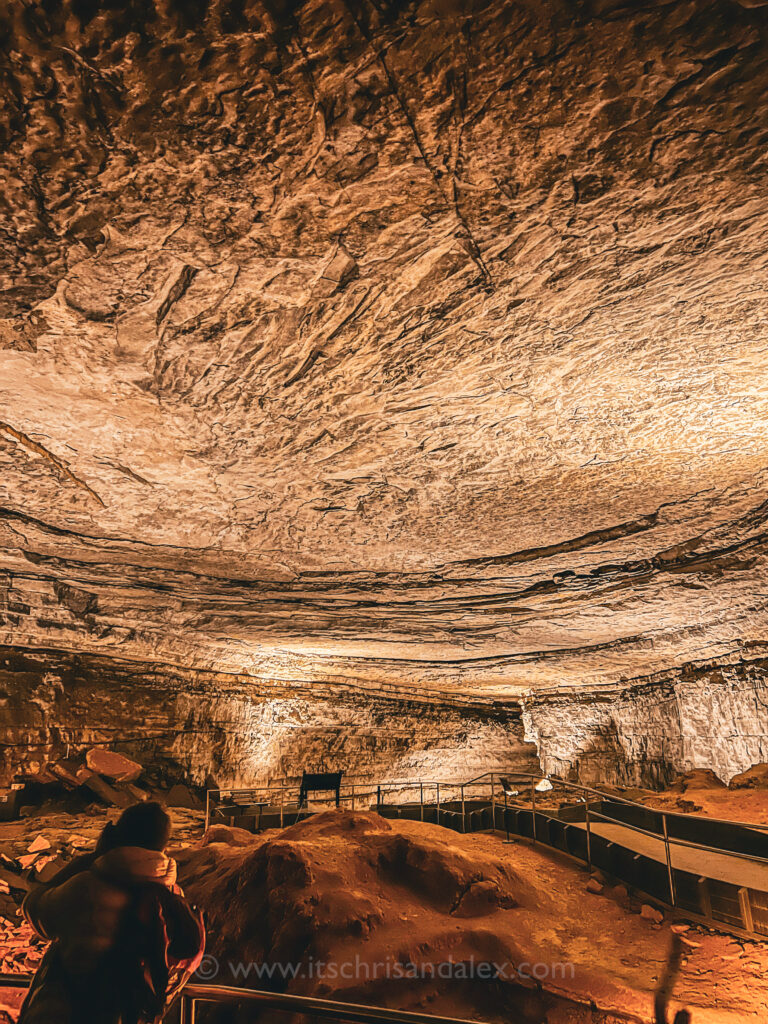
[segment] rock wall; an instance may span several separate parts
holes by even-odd
[[[466,779],[496,767],[518,765],[533,770],[537,765],[534,746],[524,742],[520,706],[516,703],[473,702],[449,697],[388,698],[358,691],[346,684],[313,689],[311,685],[226,674],[158,667],[48,652],[29,653],[4,647],[0,656],[0,783],[7,784],[20,769],[33,769],[53,757],[82,750],[95,743],[107,744],[167,773],[202,785],[209,777],[222,786],[252,786],[299,777],[302,770],[340,770],[368,779]]]
[[[755,763],[768,760],[768,659],[687,668],[676,675],[639,682],[620,690],[553,692],[529,695],[521,702],[472,699],[435,691],[409,696],[378,692],[346,681],[315,683],[144,664],[57,652],[32,652],[0,647],[0,785],[7,785],[20,770],[33,770],[51,758],[103,743],[135,757],[167,776],[202,784],[211,779],[221,786],[254,786],[298,778],[303,770],[342,770],[363,780],[425,779],[464,780],[496,768],[538,769],[590,784],[665,785],[679,772],[699,767],[711,768],[725,781]]]
[[[675,676],[631,686],[624,691],[541,694],[524,700],[524,717],[527,738],[535,740],[544,770],[588,784],[607,783],[653,786],[668,783],[678,773],[701,767],[712,769],[725,781],[754,764],[768,760],[768,660],[763,659],[732,664],[688,667]]]

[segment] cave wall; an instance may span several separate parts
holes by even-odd
[[[655,786],[670,782],[678,772],[710,767],[724,782],[755,763],[768,761],[768,661],[761,659],[749,662],[690,667],[672,677],[633,685],[622,691],[539,694],[524,700],[525,735],[536,742],[543,770],[588,784],[604,783]]]
[[[34,770],[56,756],[83,751],[93,744],[109,745],[172,777],[202,784],[210,777],[220,786],[253,786],[298,778],[303,770],[340,770],[369,779],[466,779],[497,767],[537,767],[534,745],[524,742],[520,704],[462,700],[452,697],[395,698],[360,692],[345,683],[316,690],[306,684],[121,662],[117,660],[5,649],[0,656],[0,784],[7,785],[19,770]]]
[[[346,658],[359,679],[390,670],[379,662],[397,657],[410,689],[432,672],[515,698],[515,687],[600,686],[734,653],[766,636],[768,347],[765,343],[768,125],[768,7],[761,1],[410,0],[406,2],[182,0],[27,0],[0,6],[0,230],[0,643],[256,673],[252,659]]]

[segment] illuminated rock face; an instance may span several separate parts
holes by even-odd
[[[349,783],[356,782],[365,806],[374,798],[376,784],[398,780],[469,780],[494,769],[514,767],[531,773],[539,768],[534,744],[524,741],[520,705],[420,693],[408,699],[368,693],[342,683],[323,687],[220,673],[171,670],[101,658],[6,651],[0,658],[0,693],[3,701],[0,722],[0,785],[7,785],[18,770],[32,771],[63,755],[81,755],[95,743],[135,755],[148,770],[201,785],[213,782],[220,786],[266,786],[282,780],[297,784],[303,771],[343,771]]]
[[[42,2],[6,6],[2,19],[0,410],[0,644],[79,651],[326,686],[340,677],[400,698],[430,689],[511,700],[542,687],[588,694],[716,658],[725,663],[765,654],[766,381],[766,8],[754,2],[619,3],[459,2],[384,3],[131,0],[95,15],[98,5],[72,0],[52,14]],[[700,714],[699,758],[719,747],[708,715]]]
[[[543,770],[594,785],[603,782],[654,787],[671,782],[677,773],[708,766],[726,783],[747,766],[768,762],[768,664],[763,660],[726,666],[702,666],[667,678],[608,692],[538,694],[525,701],[526,738],[535,741]]]

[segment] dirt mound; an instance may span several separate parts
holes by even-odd
[[[209,951],[218,958],[222,983],[241,982],[294,991],[327,995],[339,992],[365,1001],[395,998],[396,1005],[421,1004],[425,987],[435,996],[435,983],[414,978],[419,964],[518,962],[522,956],[510,928],[500,937],[494,919],[498,914],[537,905],[536,892],[507,859],[484,850],[468,852],[457,846],[455,834],[436,826],[389,822],[374,813],[328,811],[284,830],[251,837],[247,845],[240,830],[217,827],[208,831],[202,845],[178,852],[180,879],[188,895],[208,911]]]
[[[494,857],[470,857],[451,844],[448,831],[425,826],[423,838],[400,834],[376,813],[326,811],[280,832],[248,837],[242,831],[219,826],[209,829],[200,848],[180,851],[178,860],[185,891],[209,910],[209,922],[215,948],[223,957],[258,961],[327,956],[335,943],[353,936],[368,938],[378,931],[386,932],[389,941],[397,937],[402,953],[409,947],[407,921],[411,915],[479,917],[535,899],[532,889],[509,865]]]
[[[669,943],[659,923],[641,918],[639,902],[606,887],[604,896],[586,891],[585,873],[523,844],[503,845],[497,836],[461,835],[433,825],[402,820],[388,821],[371,812],[328,811],[290,827],[255,836],[222,826],[209,829],[202,844],[178,852],[180,880],[186,891],[207,913],[209,936],[206,980],[427,1012],[453,1017],[538,1024],[544,1020],[566,1024],[607,1024],[618,1019],[614,1009],[635,1014],[637,1020],[649,1020],[656,981]],[[762,979],[768,960],[761,959],[748,979],[727,960],[712,975],[721,1003],[710,1013],[715,991],[701,980],[702,965],[709,970],[719,952],[734,956],[726,940],[698,933],[680,984],[679,998],[694,1007],[696,1024],[739,1024],[767,986]],[[282,1024],[282,1015],[263,1016],[264,1024]]]
[[[206,910],[211,928],[208,950],[219,962],[206,961],[205,980],[340,998],[345,1001],[422,1010],[447,1016],[528,1024],[610,1024],[624,1019],[650,1020],[655,984],[665,961],[669,938],[666,921],[659,924],[641,917],[641,902],[620,886],[594,885],[572,862],[524,843],[504,845],[496,835],[462,835],[425,823],[385,820],[374,814],[326,813],[287,830],[257,835],[216,825],[192,847],[186,824],[196,812],[173,812],[184,847],[174,850],[186,890]],[[693,928],[676,992],[679,1003],[691,1006],[696,1024],[740,1024],[763,1017],[768,1006],[768,947]],[[57,846],[64,836],[95,839],[104,824],[104,815],[88,819],[50,818],[43,823],[11,822],[0,827],[6,851],[28,847],[38,834]],[[15,906],[0,941],[6,970],[26,969],[33,950],[27,926],[16,924]],[[285,1024],[286,1014],[258,1015],[263,1024]],[[214,1010],[206,1007],[200,1018],[212,1023]],[[0,1004],[15,1006],[7,989]],[[740,798],[760,796],[760,791],[746,791]]]
[[[711,769],[697,768],[678,776],[674,783],[669,787],[672,791],[684,792],[701,789],[725,789],[726,785]]]
[[[768,764],[764,763],[758,763],[741,773],[736,775],[730,780],[729,789],[768,789]]]

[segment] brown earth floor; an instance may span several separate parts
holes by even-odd
[[[703,788],[689,787],[682,793],[672,790],[657,792],[646,790],[628,790],[620,791],[627,797],[658,809],[679,812],[685,809],[685,803],[693,803],[696,809],[687,811],[692,814],[751,824],[768,828],[768,789],[729,790],[725,788]]]
[[[454,837],[460,848],[504,852],[514,858],[515,868],[549,898],[533,911],[516,908],[517,943],[522,943],[521,923],[529,937],[530,958],[553,963],[569,962],[575,964],[575,978],[556,983],[562,989],[594,1000],[602,1008],[612,1007],[637,1013],[642,1019],[651,1020],[652,993],[665,963],[670,935],[670,924],[655,925],[638,916],[640,904],[632,901],[632,910],[620,888],[596,895],[586,892],[587,873],[562,856],[520,842],[508,847],[495,835],[471,835]],[[675,991],[676,1005],[693,1008],[693,1024],[738,1024],[768,1021],[768,944],[752,942],[694,926],[685,935],[690,950]],[[556,913],[549,912],[549,901],[556,903]]]
[[[540,897],[530,906],[498,911],[481,924],[503,938],[506,932],[534,963],[573,964],[573,975],[543,982],[547,988],[595,1001],[599,1007],[633,1012],[650,1022],[653,991],[664,964],[670,939],[670,921],[656,926],[639,915],[640,904],[629,900],[621,888],[596,895],[586,891],[588,875],[570,860],[520,841],[507,846],[495,835],[481,834],[462,836],[444,829],[407,822],[397,822],[399,831],[417,836],[424,827],[440,842],[467,856],[510,858],[517,873],[529,882]],[[688,951],[675,992],[676,1005],[689,1005],[693,1010],[693,1024],[742,1024],[768,1021],[768,946],[693,926],[685,935]],[[55,846],[62,844],[74,833],[94,841],[107,818],[53,814],[45,817],[0,825],[0,851],[19,856],[37,835],[44,835]],[[202,816],[194,811],[174,811],[175,836],[182,846],[193,844],[202,831]],[[9,948],[16,942],[29,945],[29,935],[8,920],[0,942]],[[439,995],[422,1007],[426,1011],[472,1016],[467,1007],[441,1005]],[[402,924],[409,937],[417,936],[422,922],[406,918]],[[742,816],[747,802],[756,806],[753,793],[748,793],[749,800],[738,802]],[[459,928],[477,928],[477,922],[456,923]],[[350,936],[350,955],[359,947],[355,939]]]

